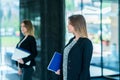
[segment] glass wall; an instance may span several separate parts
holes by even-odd
[[[119,9],[118,8],[118,0],[112,1],[105,1],[103,0],[102,5],[102,32],[103,32],[102,35],[103,53],[103,75],[115,75],[119,73],[120,73],[119,70],[120,65],[119,60],[119,54],[118,50],[119,52],[118,48],[119,46],[118,43],[119,45],[118,35],[119,37],[118,33],[119,35],[118,29],[119,29],[118,25],[119,27],[118,22],[118,15],[119,17],[118,13]],[[115,72],[108,72],[105,70],[106,68],[111,70]],[[105,11],[109,11],[106,14],[105,13],[104,15]],[[103,26],[104,24],[106,25],[104,26]],[[104,23],[105,21],[106,23]]]
[[[0,80],[12,80],[16,78],[16,80],[18,80],[19,76],[15,74],[17,74],[17,68],[14,61],[11,58],[13,51],[14,53],[14,47],[15,49],[16,45],[20,39],[21,35],[22,35],[20,31],[20,22],[25,19],[30,19],[32,22],[35,28],[35,36],[37,44],[37,49],[39,54],[40,50],[41,47],[40,44],[41,44],[40,39],[40,9],[39,0],[36,2],[33,0],[29,0],[32,2],[30,2],[27,0],[0,0],[0,73],[3,73],[1,74],[0,75]],[[33,78],[37,76],[39,79],[39,74],[35,74]],[[39,71],[37,67],[36,69],[36,73],[40,72]]]
[[[7,80],[12,78],[12,77],[10,78],[11,74],[17,73],[16,72],[15,67],[15,63],[11,58],[13,51],[14,53],[14,47],[15,49],[17,42],[18,44],[20,34],[19,29],[19,0],[0,0],[0,80]]]
[[[0,47],[0,52],[1,50],[0,55],[0,63],[3,67],[3,65],[7,65],[11,66],[12,65],[12,61],[11,61],[10,57],[12,54],[16,45],[16,44],[19,40],[19,0],[13,0],[15,1],[11,0],[0,0],[0,44],[1,42]]]
[[[89,38],[92,41],[94,49],[93,50],[93,55],[92,57],[90,70],[91,74],[92,77],[101,76],[115,75],[120,74],[119,71],[120,64],[119,61],[119,53],[118,51],[119,47],[118,42],[119,44],[118,37],[118,33],[119,35],[118,28],[119,28],[118,21],[118,10],[119,12],[118,5],[118,0],[113,0],[115,1],[109,0],[66,0],[66,22],[69,16],[73,14],[82,14],[84,15],[87,22],[87,27]],[[72,34],[68,33],[67,28],[66,30],[66,43],[67,43],[69,39],[73,36]],[[93,72],[97,70],[97,73]]]

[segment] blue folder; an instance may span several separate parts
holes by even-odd
[[[49,70],[55,72],[60,69],[62,60],[62,54],[58,52],[55,52],[47,68]]]

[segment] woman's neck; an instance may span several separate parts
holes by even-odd
[[[25,32],[24,36],[28,36],[30,34],[26,33]]]
[[[77,33],[75,33],[74,36],[75,36],[75,40],[78,40],[80,37],[81,36]]]

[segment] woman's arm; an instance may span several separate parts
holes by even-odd
[[[83,56],[82,55],[83,59],[82,62],[83,60],[82,64],[82,68],[80,74],[80,79],[78,80],[89,80],[90,76],[89,70],[91,58],[92,57],[93,47],[91,41],[88,39],[86,39],[84,43],[84,48],[82,49],[84,49],[82,54]]]
[[[23,58],[22,59],[24,62],[25,63],[33,59],[37,56],[37,50],[35,38],[30,38],[30,46],[29,44],[30,48],[30,54],[31,52],[30,56]]]

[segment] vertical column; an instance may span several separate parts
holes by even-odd
[[[41,68],[41,79],[39,80],[58,80],[58,76],[54,73],[47,70],[47,65],[48,67],[49,62],[51,59],[53,55],[54,51],[58,51],[61,52],[64,45],[65,32],[65,28],[64,28],[65,26],[64,19],[65,21],[64,17],[65,15],[64,10],[65,12],[64,7],[65,9],[64,2],[65,4],[64,0],[41,0],[40,6],[41,4],[41,11],[40,9],[41,13],[41,44],[42,42],[41,47],[41,65],[42,63]]]

